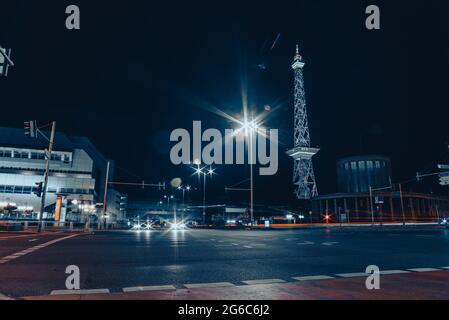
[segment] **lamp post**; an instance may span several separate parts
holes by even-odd
[[[205,168],[200,168],[200,167],[199,163],[196,163],[197,165],[195,172],[199,177],[200,178],[202,174],[203,176],[203,201],[202,209],[203,219],[203,224],[205,224],[206,220],[205,202],[206,192],[206,179],[207,175],[208,175],[212,176],[215,172],[215,169],[213,169],[210,166],[207,172]]]
[[[249,133],[249,150],[250,176],[250,211],[251,227],[253,226],[254,218],[253,208],[254,204],[254,193],[253,174],[253,170],[254,158],[253,157],[255,152],[253,152],[253,135],[258,132],[259,126],[256,120],[252,118],[249,122],[246,117],[242,122],[241,130],[243,130],[246,137]]]

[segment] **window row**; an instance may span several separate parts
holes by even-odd
[[[36,187],[29,186],[7,185],[0,185],[0,193],[22,194],[31,194],[35,188]],[[79,194],[93,194],[95,190],[87,189],[82,189],[64,188],[60,188],[58,193]],[[57,193],[57,189],[49,187],[47,190],[48,193]]]
[[[7,150],[3,149],[1,150],[0,151],[0,157],[9,158],[26,159],[45,160],[46,158],[45,152],[23,151],[11,150]],[[56,161],[65,162],[63,163],[68,163],[70,162],[70,158],[68,155],[64,154],[52,153],[51,158],[51,160]]]

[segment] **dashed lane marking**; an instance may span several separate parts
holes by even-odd
[[[412,269],[408,269],[409,271],[418,272],[425,272],[440,271],[440,269],[434,268],[416,268]]]
[[[245,248],[249,248],[250,249],[254,247],[247,245],[242,246]]]
[[[33,242],[39,240],[35,238],[36,239],[30,239],[29,242]]]
[[[328,246],[332,246],[339,243],[340,242],[323,242],[322,245]]]
[[[307,276],[297,277],[293,277],[293,279],[300,281],[308,281],[319,280],[334,279],[334,277],[325,275],[316,275],[314,276]]]
[[[242,281],[242,283],[244,283],[248,285],[265,284],[280,283],[284,283],[287,281],[280,279],[261,279],[259,280],[250,280]]]
[[[176,287],[172,285],[158,285],[156,286],[142,286],[134,287],[122,288],[123,292],[136,292],[153,291],[157,291],[168,290],[172,291],[176,290]]]
[[[15,259],[23,256],[27,254],[31,253],[35,251],[51,245],[64,240],[77,236],[79,234],[75,234],[61,238],[55,239],[45,243],[20,251],[16,253],[14,253],[2,258],[0,258],[0,264],[3,264]]]
[[[189,289],[200,288],[207,288],[226,287],[231,287],[235,286],[235,285],[229,282],[218,282],[216,283],[204,283],[188,284],[184,284],[185,287]]]
[[[299,245],[313,245],[314,243],[315,242],[307,241],[303,241],[305,242],[296,243]]]
[[[54,290],[49,294],[52,295],[79,295],[98,294],[105,294],[110,293],[109,289],[88,289],[86,290]]]
[[[449,266],[445,266],[447,267],[439,267],[442,269],[449,269]]]

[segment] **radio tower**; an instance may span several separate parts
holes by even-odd
[[[310,147],[310,137],[308,124],[304,84],[303,73],[303,68],[305,64],[299,52],[299,48],[297,44],[296,52],[292,66],[294,73],[294,148],[288,151],[287,155],[291,156],[294,160],[293,182],[295,186],[295,193],[298,199],[307,200],[318,195],[312,162],[312,158],[320,149]]]

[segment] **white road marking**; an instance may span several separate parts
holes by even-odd
[[[213,245],[216,247],[231,247],[234,245],[228,244],[230,245],[224,244],[220,245]]]
[[[380,273],[381,275],[398,274],[406,273],[410,273],[410,271],[402,270],[381,270]]]
[[[36,239],[30,239],[29,242],[33,242],[39,240],[35,238]]]
[[[238,246],[240,244],[236,243],[232,243],[233,246]]]
[[[407,269],[407,270],[415,272],[425,272],[440,271],[440,269],[432,268],[415,268],[411,269]]]
[[[79,295],[98,294],[105,294],[110,293],[109,289],[89,289],[87,290],[55,290],[51,291],[50,295]]]
[[[343,273],[341,274],[336,274],[336,276],[345,278],[356,277],[365,277],[370,275],[366,273]]]
[[[200,288],[207,288],[226,287],[231,287],[235,286],[235,285],[229,282],[218,282],[216,283],[204,283],[188,284],[184,284],[185,287],[189,289]]]
[[[77,236],[79,234],[75,234],[61,238],[55,239],[40,245],[25,249],[16,253],[11,254],[8,256],[0,258],[0,264],[4,264],[5,263],[33,252],[37,250],[48,246],[61,241]]]
[[[172,290],[177,290],[175,289],[177,288],[172,285],[160,285],[156,286],[142,286],[134,287],[122,288],[123,292],[134,292],[153,291]]]
[[[279,283],[283,283],[287,282],[281,279],[261,279],[259,280],[251,280],[241,281],[244,283],[248,285],[265,284]]]
[[[315,242],[307,241],[303,241],[305,242],[296,243],[299,245],[313,245],[314,243]]]
[[[24,235],[8,236],[4,237],[0,237],[0,241],[11,239],[21,238],[26,237],[34,237],[37,235],[35,234],[26,234]],[[41,235],[46,235],[46,233],[42,233]]]
[[[325,275],[316,275],[314,276],[307,276],[297,277],[293,277],[293,279],[300,281],[306,281],[319,280],[334,279],[334,277]]]
[[[449,266],[445,266],[447,267],[439,267],[442,269],[449,269]]]
[[[0,300],[14,300],[14,299],[0,293]]]
[[[242,247],[246,248],[250,248],[249,249],[254,247],[251,246],[245,245]]]
[[[335,244],[338,244],[340,242],[323,242],[322,245],[329,246],[331,246]]]

